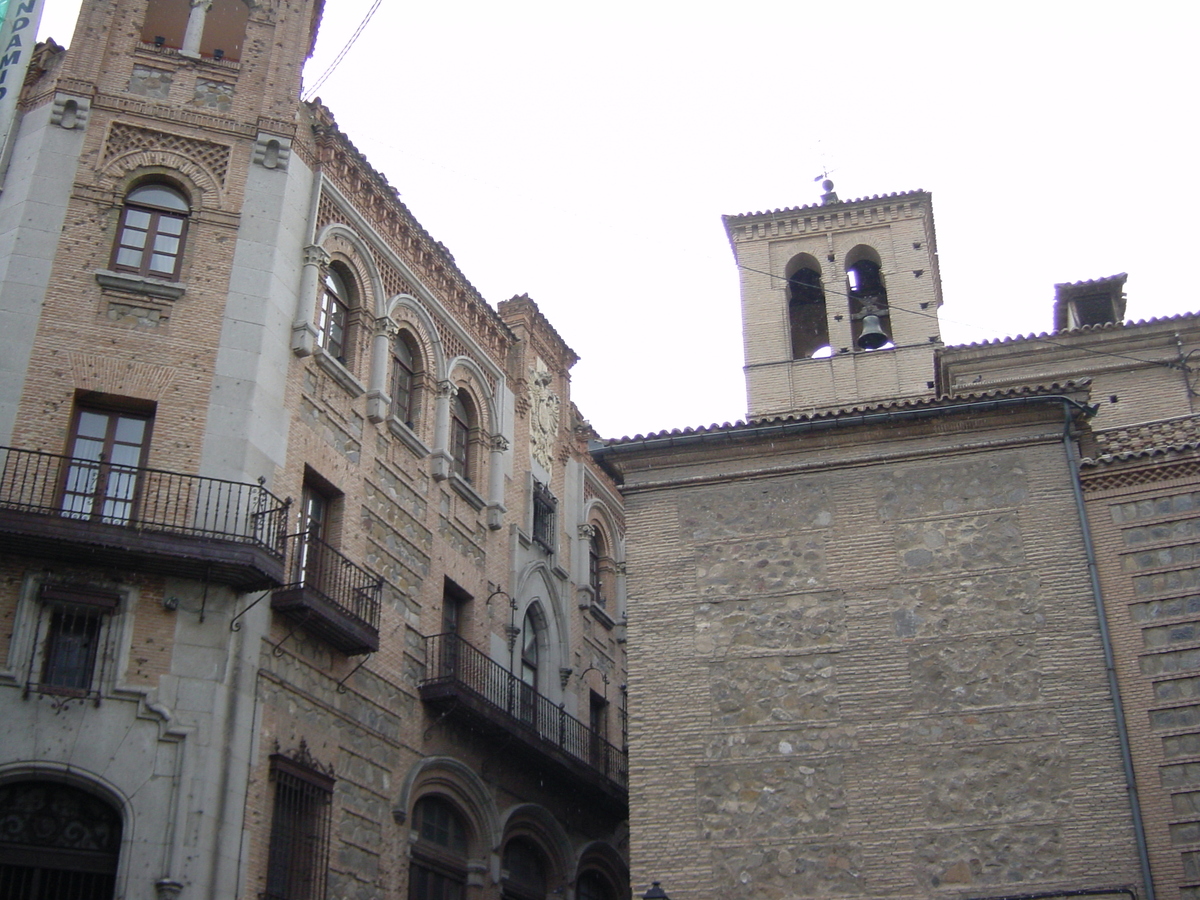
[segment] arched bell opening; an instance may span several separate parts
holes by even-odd
[[[859,245],[848,254],[846,261],[847,289],[853,344],[856,349],[871,350],[883,348],[891,343],[892,330],[887,292],[882,272],[882,265],[877,252],[871,247]]]
[[[809,254],[799,254],[788,263],[787,271],[788,317],[792,359],[803,359],[827,356],[831,353],[825,291],[823,285],[819,262]]]

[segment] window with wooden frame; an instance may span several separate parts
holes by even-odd
[[[415,426],[417,405],[417,379],[421,371],[420,359],[410,335],[401,332],[392,343],[392,374],[391,387],[392,407],[391,414],[410,428]]]
[[[153,404],[129,401],[129,409],[80,406],[75,411],[69,451],[70,460],[63,475],[61,508],[65,516],[125,526],[135,520],[140,470],[145,467],[153,421]]]
[[[81,586],[45,584],[39,592],[41,608],[36,619],[34,641],[35,652],[30,656],[25,691],[73,697],[100,699],[105,667],[111,657],[111,617],[118,607],[120,597],[116,591]]]
[[[155,278],[178,279],[181,270],[190,209],[189,201],[182,192],[166,184],[154,182],[136,187],[126,195],[113,252],[112,267],[116,270]]]
[[[588,558],[588,578],[594,602],[602,606],[606,604],[606,596],[603,583],[603,561],[605,557],[603,538],[599,528],[593,524],[593,530],[589,539]]]
[[[311,759],[302,741],[299,752],[292,756],[276,753],[270,757],[270,777],[275,787],[268,859],[265,900],[326,900],[326,890],[331,831],[333,790],[335,782],[332,771],[325,772]]]
[[[427,796],[418,800],[414,808],[412,829],[417,839],[413,845],[409,876],[409,900],[462,900],[466,883],[468,835],[465,821],[454,805],[444,798],[436,796]]]
[[[473,409],[465,392],[459,388],[451,401],[450,420],[450,451],[453,473],[470,483],[473,464],[472,437],[474,422]]]
[[[555,548],[554,532],[555,526],[557,503],[547,486],[534,479],[532,495],[532,538],[547,551],[553,553]]]
[[[337,265],[328,268],[318,316],[318,343],[328,354],[346,365],[348,354],[350,333],[349,324],[352,293],[347,274]]]

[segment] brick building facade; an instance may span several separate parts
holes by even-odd
[[[490,306],[320,106],[299,103],[300,75],[322,13],[321,0],[87,0],[71,48],[38,48],[0,196],[0,526],[0,895],[19,897],[209,897],[619,900],[659,879],[674,898],[1129,896],[1200,899],[1200,630],[1196,392],[1189,359],[1200,345],[1200,318],[1124,324],[1123,276],[1058,286],[1054,335],[946,348],[936,318],[942,300],[930,196],[920,192],[727,218],[743,289],[748,422],[599,443],[569,398],[574,354],[527,296]],[[629,650],[631,777],[625,759],[626,646]],[[626,645],[626,559],[633,607]]]
[[[490,306],[319,106],[299,103],[301,71],[322,13],[321,0],[87,0],[70,47],[40,46],[22,98],[22,117],[0,201],[0,676],[0,819],[0,894],[11,897],[235,898],[611,898],[628,897],[624,728],[624,526],[620,494],[586,450],[591,431],[569,399],[574,354],[527,296]]]

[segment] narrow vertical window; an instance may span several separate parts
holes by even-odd
[[[350,294],[345,278],[332,266],[327,273],[319,312],[318,329],[318,340],[321,347],[340,362],[346,363],[347,333]]]
[[[554,537],[556,501],[547,486],[535,480],[532,494],[533,514],[532,530],[534,540],[548,552],[554,552],[555,543]]]
[[[605,556],[603,542],[599,529],[593,525],[594,531],[589,540],[588,563],[588,576],[594,602],[601,606],[606,604],[606,596],[603,584],[603,577],[602,562]]]
[[[590,695],[589,714],[589,726],[591,733],[590,746],[593,766],[605,770],[608,720],[608,702],[604,697],[592,691]]]
[[[332,813],[333,777],[312,764],[302,743],[299,761],[280,754],[272,754],[270,776],[275,785],[265,897],[269,900],[325,900]]]
[[[392,401],[392,415],[410,427],[415,423],[415,380],[418,369],[417,358],[408,336],[402,333],[398,335],[393,343],[392,383],[391,387]]]
[[[867,350],[879,349],[889,343],[891,330],[889,302],[878,256],[872,248],[860,245],[851,252],[846,270],[852,337],[855,346]]]
[[[814,260],[802,257],[800,266],[788,277],[788,310],[792,355],[794,360],[828,355],[829,337],[825,292]]]
[[[451,401],[450,450],[453,472],[465,481],[470,481],[472,464],[471,453],[471,432],[473,421],[470,410],[460,389]]]
[[[178,278],[181,269],[190,205],[182,193],[164,184],[153,183],[139,186],[127,194],[123,208],[112,263],[114,269],[151,277],[166,278]]]
[[[520,669],[520,691],[519,716],[523,722],[533,725],[537,724],[537,704],[539,677],[540,652],[538,626],[538,621],[532,607],[523,618]]]

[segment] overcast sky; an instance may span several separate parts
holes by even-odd
[[[1198,202],[1195,42],[1200,4],[1177,2],[807,2],[703,3],[663,0],[584,3],[565,0],[438,0],[429,4],[384,0],[365,31],[318,93],[346,132],[491,303],[528,292],[582,360],[573,371],[572,398],[604,437],[734,420],[745,415],[738,278],[720,216],[818,202],[818,177],[827,166],[843,200],[919,188],[933,193],[944,289],[942,334],[952,344],[1048,330],[1054,283],[1128,272],[1129,317],[1136,319],[1200,310],[1194,281]],[[305,74],[308,85],[321,76],[366,15],[374,0],[328,0],[318,49]],[[69,43],[78,0],[48,0],[41,33]]]

